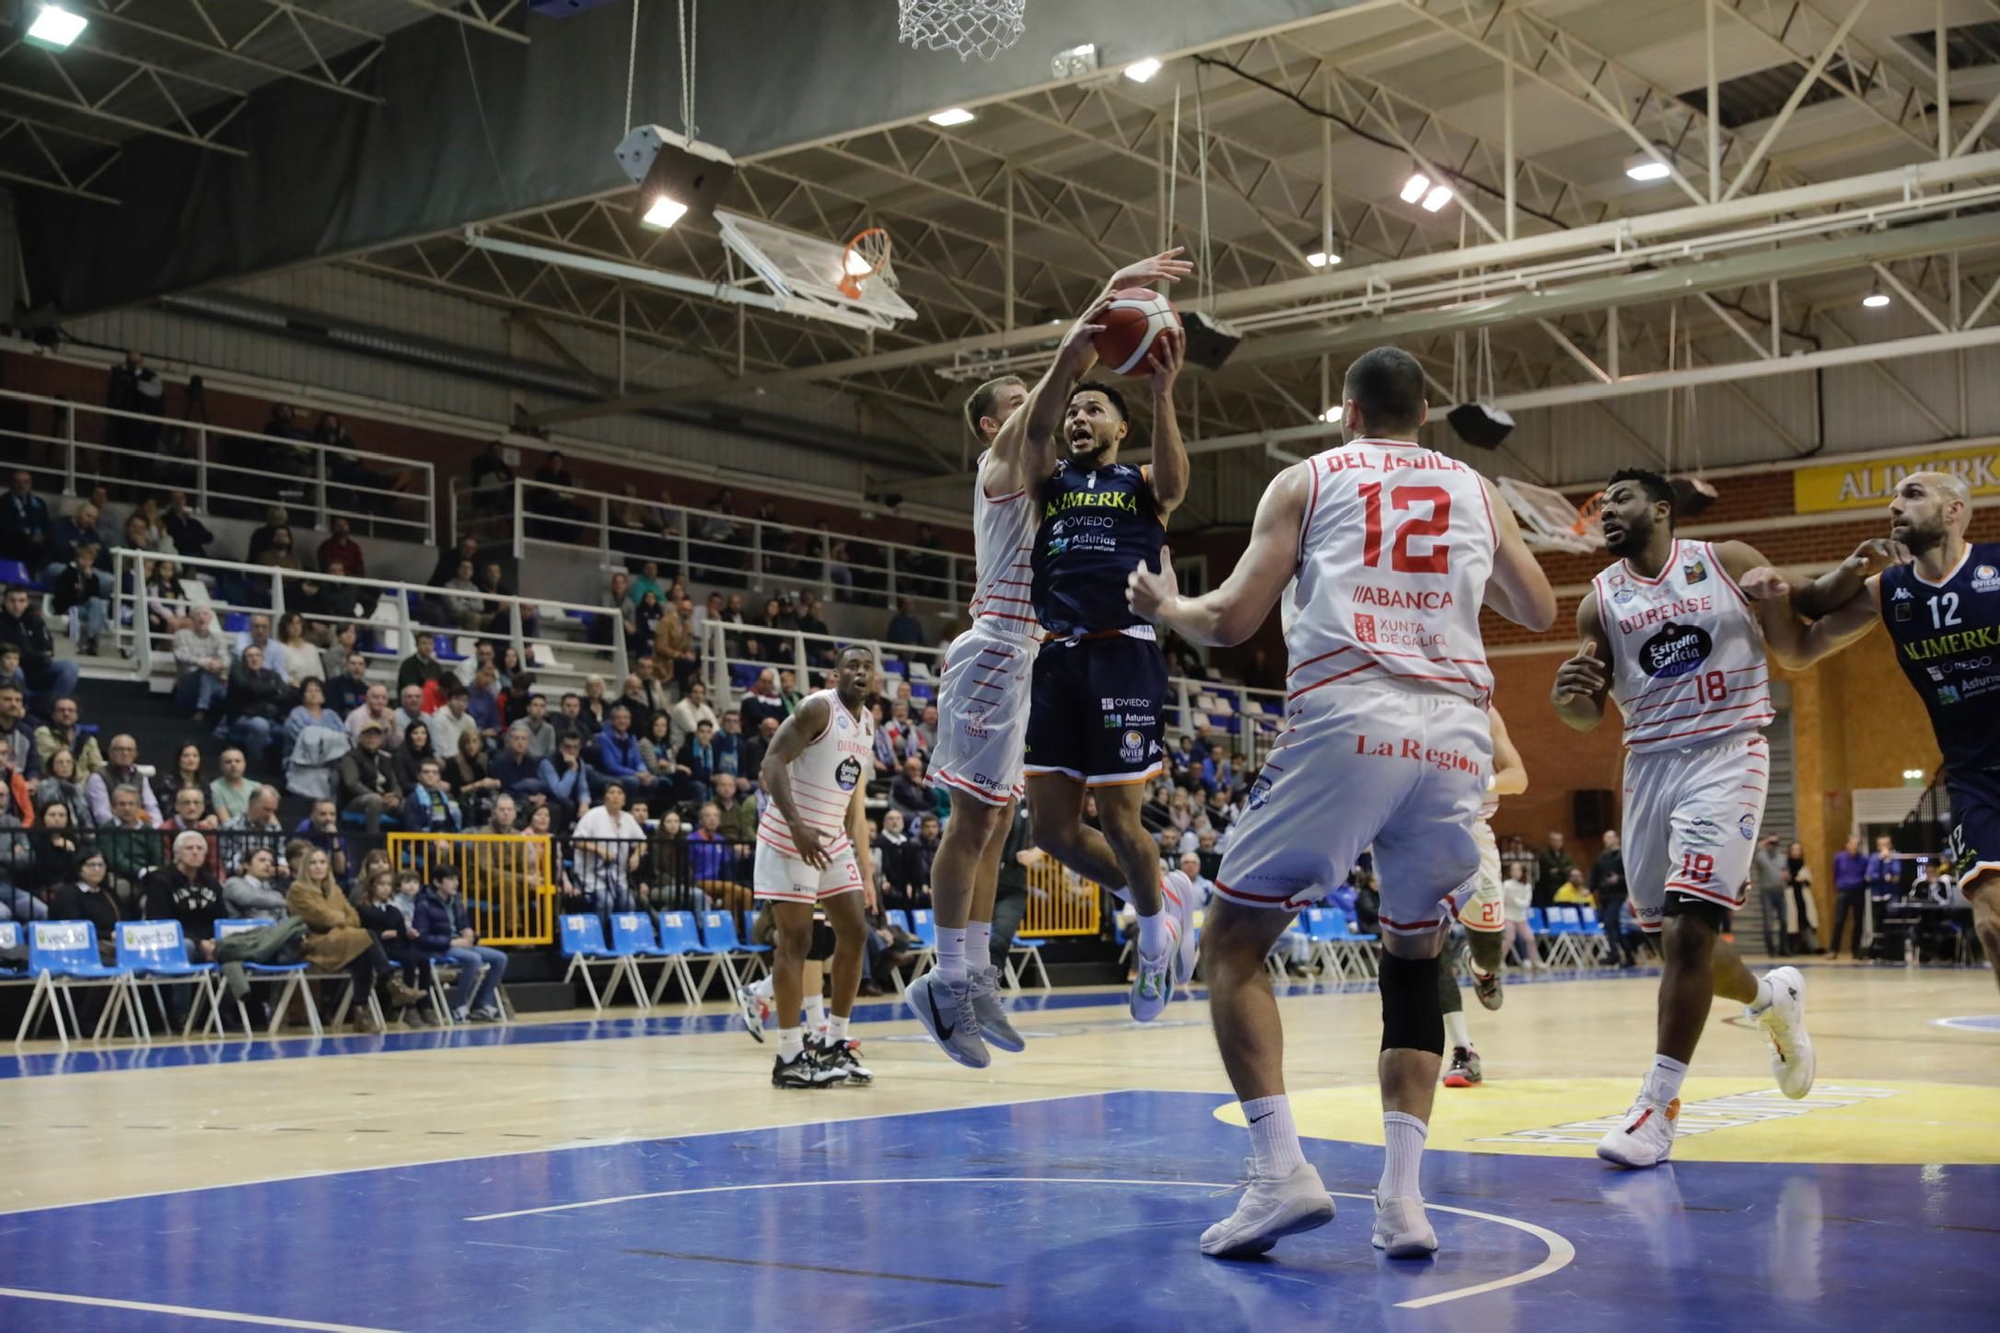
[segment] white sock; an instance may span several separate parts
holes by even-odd
[[[990,921],[970,920],[965,933],[965,951],[968,968],[984,969],[992,966],[990,952],[992,925]]]
[[[824,997],[820,995],[811,995],[804,1000],[805,1024],[816,1032],[823,1030],[826,1025],[826,1014]]]
[[[968,944],[968,929],[939,927],[937,935],[937,970],[945,981],[952,983],[963,982],[966,976]]]
[[[1456,1047],[1471,1049],[1471,1042],[1465,1013],[1461,1011],[1447,1012],[1443,1016],[1449,1044]]]
[[[778,1054],[781,1059],[789,1060],[797,1057],[803,1051],[804,1034],[802,1029],[795,1027],[778,1029]]]
[[[1139,934],[1138,952],[1142,957],[1156,961],[1164,957],[1168,950],[1169,942],[1166,914],[1161,911],[1150,915],[1141,914],[1136,917]]]
[[[1642,1095],[1663,1104],[1671,1102],[1678,1095],[1688,1067],[1685,1063],[1656,1053],[1653,1065],[1642,1083]]]
[[[1248,1124],[1256,1172],[1260,1177],[1283,1178],[1305,1162],[1286,1095],[1279,1095],[1240,1102]]]
[[[1749,1012],[1754,1015],[1762,1012],[1774,1002],[1775,992],[1769,976],[1767,975],[1757,979],[1757,997],[1749,1007]]]
[[[1423,1121],[1406,1113],[1385,1111],[1383,1118],[1386,1151],[1384,1169],[1378,1184],[1378,1195],[1385,1199],[1410,1197],[1421,1198],[1419,1175],[1421,1159],[1428,1129]]]
[[[837,1043],[846,1041],[847,1037],[849,1018],[844,1016],[836,1015],[830,1015],[827,1024],[827,1040]]]

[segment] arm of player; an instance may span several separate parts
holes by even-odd
[[[1808,626],[1795,611],[1798,592],[1747,542],[1719,542],[1715,549],[1726,576],[1736,581],[1752,602],[1770,657],[1789,670],[1801,670],[1856,640],[1878,619],[1879,578],[1868,580],[1861,591],[1875,590],[1874,597],[1851,597],[1837,611],[1858,607],[1854,614],[1842,614],[1834,625],[1826,623],[1834,617],[1825,615]]]
[[[1864,542],[1846,559],[1814,580],[1791,588],[1791,604],[1793,611],[1809,620],[1817,619],[1850,604],[1874,587],[1880,571],[1890,565],[1909,563],[1912,558],[1905,545],[1892,539],[1876,538]],[[1763,573],[1753,569],[1752,576]]]
[[[1493,570],[1487,586],[1485,604],[1506,619],[1538,633],[1548,630],[1555,623],[1557,603],[1553,588],[1526,541],[1514,513],[1490,482],[1480,479],[1495,526],[1497,539]]]
[[[1189,487],[1191,468],[1173,397],[1173,387],[1185,362],[1186,334],[1180,328],[1162,331],[1155,340],[1148,383],[1153,420],[1152,459],[1147,477],[1163,522],[1184,500]]]
[[[851,799],[848,815],[848,829],[862,883],[868,893],[873,894],[874,878],[871,847],[868,834],[866,810],[866,783],[857,783]]]
[[[1243,642],[1260,626],[1296,571],[1299,542],[1310,489],[1306,464],[1294,464],[1276,477],[1260,501],[1248,547],[1229,577],[1214,591],[1197,598],[1181,598],[1172,570],[1170,550],[1163,548],[1160,571],[1147,570],[1142,564],[1128,579],[1128,602],[1135,611],[1199,644],[1229,646]]]
[[[1502,796],[1522,794],[1529,787],[1528,774],[1521,756],[1512,742],[1503,718],[1497,708],[1489,708],[1489,720],[1493,746],[1494,766],[1491,790]]]
[[[1594,590],[1584,596],[1577,609],[1577,629],[1580,641],[1579,651],[1559,667],[1550,699],[1559,718],[1574,730],[1593,731],[1602,720],[1609,681],[1607,664],[1609,660],[1608,638],[1603,629]]]
[[[806,700],[793,715],[785,719],[774,736],[759,771],[759,780],[784,819],[800,858],[815,869],[823,869],[828,862],[819,834],[800,817],[791,780],[790,766],[830,723],[829,707],[823,698]]]

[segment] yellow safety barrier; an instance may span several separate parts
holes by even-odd
[[[483,944],[497,947],[548,944],[555,940],[556,909],[551,840],[546,836],[478,834],[391,833],[387,850],[396,869],[412,869],[429,884],[437,867],[455,866],[474,926]]]
[[[1018,934],[1030,938],[1057,936],[1094,936],[1099,933],[1102,890],[1096,883],[1085,880],[1046,856],[1028,871],[1029,897],[1027,909]]]

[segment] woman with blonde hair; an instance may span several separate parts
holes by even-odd
[[[379,942],[363,926],[359,914],[335,881],[326,851],[315,846],[305,857],[299,876],[286,894],[286,912],[305,920],[308,930],[303,950],[306,960],[325,972],[348,971],[354,980],[352,1019],[357,1032],[379,1032],[364,1000],[380,979],[387,978],[387,991],[394,1005],[409,1005],[421,999],[423,994],[392,976],[394,967]]]

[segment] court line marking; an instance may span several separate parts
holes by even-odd
[[[1933,1025],[1955,1030],[1972,1031],[1992,1033],[2000,1030],[2000,1015],[1970,1015],[1932,1019]]]
[[[8,1298],[144,1312],[218,1321],[307,1330],[318,1330],[324,1333],[397,1333],[393,1330],[372,1327],[258,1315],[205,1308],[6,1287],[0,1287],[0,1298]]]
[[[466,1217],[465,1223],[478,1223],[609,1206],[637,1201],[725,1193],[782,1189],[923,1184],[1017,1184],[1098,1185],[1235,1190],[1242,1182],[1174,1181],[1111,1178],[986,1176],[978,1177],[934,1177],[765,1182],[647,1192]],[[1527,1283],[1551,1275],[1569,1265],[1577,1257],[1574,1245],[1558,1233],[1538,1225],[1488,1212],[1426,1202],[1426,1208],[1504,1225],[1527,1233],[1542,1241],[1549,1252],[1539,1264],[1516,1274],[1399,1303],[1397,1308],[1419,1309]],[[1373,1202],[1373,1195],[1329,1190],[1333,1196]]]

